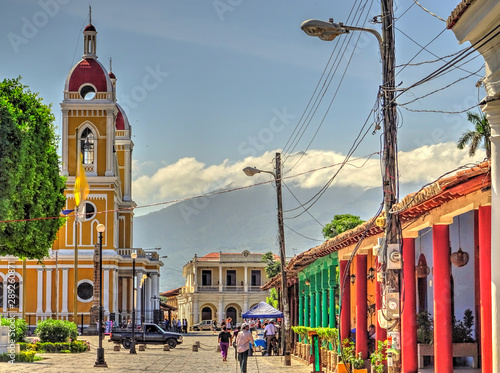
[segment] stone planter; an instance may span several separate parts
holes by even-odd
[[[305,352],[304,359],[308,365],[309,363],[310,365],[310,352],[311,346],[308,344],[307,343],[305,347]]]

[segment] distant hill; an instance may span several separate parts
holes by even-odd
[[[278,253],[276,191],[268,185],[256,187],[178,203],[158,211],[134,218],[134,247],[150,248],[161,247],[160,255],[168,255],[161,272],[160,290],[164,291],[183,285],[182,267],[197,254],[201,256],[211,252],[240,252],[246,249],[252,252],[264,253],[268,251]],[[382,194],[379,188],[367,190],[335,187],[329,189],[309,211],[313,217],[323,224],[330,222],[335,214],[348,213],[358,215],[365,220],[371,218],[379,208],[382,200]],[[322,243],[322,226],[301,209],[286,212],[298,205],[294,197],[284,188],[284,209],[285,239],[287,256],[293,256]],[[293,191],[296,197],[303,203],[311,198],[318,190],[307,190]],[[300,217],[290,219],[301,213]]]

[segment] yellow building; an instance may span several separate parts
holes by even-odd
[[[103,234],[103,268],[102,275],[104,318],[119,321],[131,317],[133,292],[136,287],[136,316],[139,321],[143,311],[147,320],[153,319],[153,309],[159,309],[159,277],[162,264],[157,253],[133,248],[133,219],[135,204],[131,197],[132,149],[131,128],[124,110],[118,105],[116,95],[116,77],[97,60],[96,49],[97,30],[90,23],[83,32],[84,44],[84,53],[81,60],[69,71],[64,88],[64,98],[61,104],[62,114],[62,174],[67,177],[66,194],[66,209],[75,210],[74,187],[78,156],[83,155],[83,164],[90,189],[87,199],[80,204],[80,217],[75,226],[75,213],[70,214],[65,225],[61,227],[49,255],[42,263],[27,259],[24,270],[22,261],[14,257],[3,257],[0,263],[0,275],[2,279],[0,306],[3,315],[23,316],[33,327],[38,320],[49,318],[73,319],[76,302],[77,324],[89,325],[89,313],[98,284],[94,284],[94,254],[98,240],[97,225],[104,224],[106,228]],[[16,278],[15,308],[7,309],[7,276]],[[136,282],[133,286],[131,252],[136,252]],[[75,302],[75,261],[77,262],[76,297]],[[144,285],[140,285],[142,276],[147,275]]]
[[[234,323],[241,322],[241,314],[260,302],[265,301],[270,291],[262,291],[259,287],[268,281],[265,271],[266,263],[262,262],[263,254],[251,253],[246,250],[241,253],[211,253],[201,257],[196,256],[183,267],[183,275],[186,279],[186,283],[178,297],[178,315],[180,319],[187,319],[189,326],[205,320],[216,320],[220,326],[221,321],[231,317]]]

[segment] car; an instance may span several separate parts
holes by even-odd
[[[213,330],[213,321],[211,320],[204,320],[199,323],[193,325],[192,327],[193,331],[210,330],[210,331]],[[219,326],[216,330],[220,330]]]
[[[152,323],[145,323],[141,328],[134,332],[134,338],[136,343],[147,344],[168,344],[171,348],[175,348],[179,344],[183,343],[183,336],[178,333],[167,332],[165,331],[157,325]],[[125,329],[121,328],[113,328],[111,332],[109,342],[121,343],[124,348],[128,350],[131,346],[132,338],[132,331],[129,327]]]

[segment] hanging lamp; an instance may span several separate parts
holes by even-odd
[[[458,217],[458,231],[459,247],[458,251],[451,254],[450,256],[450,260],[452,264],[458,267],[462,267],[466,265],[468,263],[469,259],[469,254],[466,252],[462,251],[461,247],[460,228],[460,214]]]

